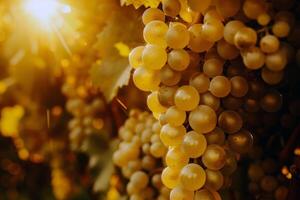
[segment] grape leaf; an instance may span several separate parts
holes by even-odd
[[[129,65],[127,56],[130,48],[132,48],[143,42],[142,34],[142,30],[143,26],[141,20],[141,13],[129,7],[119,8],[119,9],[108,22],[107,25],[103,28],[102,32],[98,34],[97,38],[97,42],[93,48],[97,49],[98,53],[101,57],[101,62],[94,63],[90,70],[91,79],[94,85],[99,87],[102,92],[107,100],[107,101],[111,101],[116,94],[117,94],[118,88],[128,84],[130,77],[131,68]]]

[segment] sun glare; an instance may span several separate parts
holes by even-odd
[[[57,15],[58,7],[59,9],[58,2],[55,0],[29,0],[25,2],[25,8],[26,12],[27,12],[38,21],[42,23],[50,23],[53,18]]]

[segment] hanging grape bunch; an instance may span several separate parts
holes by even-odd
[[[158,121],[149,113],[131,109],[129,117],[119,131],[119,137],[121,141],[118,148],[113,155],[113,160],[115,164],[120,170],[121,175],[126,181],[126,192],[130,198],[130,200],[135,200],[144,199],[148,200],[157,199],[161,200],[168,199],[169,193],[169,189],[163,186],[161,180],[161,172],[163,165],[162,158],[165,156],[167,149],[161,141],[159,135],[161,127]]]
[[[133,81],[139,89],[150,93],[147,99],[147,105],[162,126],[160,134],[161,141],[168,149],[165,160],[167,165],[162,174],[162,181],[164,185],[171,189],[170,199],[199,199],[206,198],[210,199],[219,198],[217,192],[223,185],[224,179],[235,171],[237,155],[249,152],[253,143],[253,134],[248,130],[254,130],[255,120],[258,115],[278,112],[282,104],[282,96],[275,87],[283,80],[285,67],[293,58],[293,47],[283,41],[293,29],[295,19],[292,13],[287,11],[276,11],[278,2],[273,4],[265,1],[253,0],[203,1],[188,0],[187,2],[176,0],[163,0],[162,9],[150,8],[143,13],[142,19],[145,26],[143,34],[146,45],[137,47],[132,50],[129,56],[130,65],[134,68]],[[185,10],[192,20],[187,20],[182,16]]]

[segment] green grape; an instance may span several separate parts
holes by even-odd
[[[263,110],[265,110],[267,112],[276,112],[281,109],[282,103],[282,95],[278,92],[274,90],[272,90],[270,91],[264,95],[260,102],[260,104]]]
[[[209,78],[203,73],[196,73],[190,78],[189,83],[190,85],[197,89],[200,94],[208,91],[209,86],[210,82]]]
[[[279,50],[275,52],[270,54],[266,55],[265,62],[267,68],[272,71],[282,71],[286,66],[288,61],[287,58],[286,54],[281,50]]]
[[[226,152],[226,157],[225,164],[221,171],[224,176],[229,176],[231,175],[236,171],[237,167],[237,159],[236,155],[232,152],[228,150]]]
[[[188,0],[187,3],[188,1],[188,6],[193,10],[197,12],[202,12],[204,11],[211,5],[212,1],[213,0],[202,0],[200,4],[198,0]]]
[[[244,27],[246,26],[239,28],[237,32],[235,33],[234,38],[234,44],[237,48],[241,49],[245,49],[250,47],[256,44],[257,40],[257,35],[254,29],[253,29],[249,27]]]
[[[146,170],[151,171],[156,168],[157,164],[157,160],[153,157],[149,155],[145,155],[142,159],[142,168]]]
[[[206,134],[205,135],[206,140],[208,145],[212,144],[223,145],[225,141],[225,135],[221,128],[216,127],[214,130]]]
[[[147,100],[147,105],[149,109],[153,112],[158,113],[162,113],[166,111],[167,109],[167,108],[161,105],[158,98],[158,92],[156,91],[148,95]]]
[[[194,193],[191,191],[185,189],[181,187],[175,187],[175,188],[171,190],[170,196],[170,200],[192,200],[194,197]]]
[[[205,75],[211,78],[222,74],[223,70],[224,61],[220,59],[214,58],[210,59],[209,59],[204,62],[203,67],[203,71]]]
[[[225,41],[232,45],[234,45],[234,40],[235,34],[242,28],[246,26],[241,21],[237,20],[232,20],[230,21],[225,25],[224,30],[224,37]]]
[[[162,171],[161,178],[162,182],[167,188],[172,189],[176,187],[178,185],[179,181],[179,173],[181,172],[176,169],[170,168],[171,167],[167,167]]]
[[[178,0],[162,0],[162,8],[164,12],[167,16],[174,17],[176,17],[179,13],[181,8],[180,1]]]
[[[209,90],[214,96],[221,98],[221,97],[225,97],[230,93],[231,89],[231,84],[229,80],[224,76],[216,76],[211,80]]]
[[[141,90],[146,91],[152,91],[157,89],[159,84],[160,84],[160,79],[159,72],[157,71],[151,70],[144,67],[140,67],[136,69],[133,74],[133,81],[136,86],[137,87]]]
[[[172,147],[171,149],[170,147],[166,155],[165,159],[167,166],[173,168],[171,169],[176,169],[181,170],[184,166],[188,164],[189,160],[189,158],[185,152],[179,147]]]
[[[178,88],[175,94],[174,101],[177,108],[185,111],[189,111],[195,109],[199,103],[200,99],[200,96],[198,92],[194,87],[187,85],[183,86],[180,86],[182,87]]]
[[[184,126],[180,126],[174,127],[169,124],[167,124],[163,126],[161,130],[160,137],[161,141],[167,146],[179,146],[182,142],[184,136],[186,132],[186,130]]]
[[[164,48],[160,46],[156,45],[153,45],[149,44],[151,45],[146,45],[146,46],[143,52],[142,57],[143,66],[148,69],[157,70],[161,69],[166,63],[167,61],[167,54]]]
[[[155,20],[146,24],[146,25],[143,31],[143,35],[144,39],[148,44],[157,45],[162,47],[166,47],[167,45],[165,38],[166,34],[168,30],[168,27],[163,21]]]
[[[215,19],[210,18],[210,19],[205,21],[205,22],[202,26],[202,32],[206,39],[207,40],[211,42],[215,42],[221,39],[222,39],[224,31],[224,26],[221,20]]]
[[[256,47],[252,47],[243,51],[242,54],[243,62],[248,69],[255,70],[260,69],[265,64],[266,58],[265,54],[260,50],[261,49]]]
[[[289,23],[285,21],[281,20],[277,21],[276,20],[272,27],[272,31],[274,35],[280,38],[283,38],[288,36],[290,32],[291,28]]]
[[[230,79],[231,85],[231,92],[230,92],[232,96],[237,97],[242,97],[246,95],[249,89],[248,83],[246,79],[244,77],[240,76],[235,76]]]
[[[272,71],[267,68],[268,67],[264,67],[261,71],[261,76],[264,81],[265,82],[270,85],[274,85],[279,84],[282,80],[284,75],[284,71]]]
[[[213,46],[214,42],[212,42],[206,39],[205,35],[203,33],[202,24],[193,24],[188,30],[190,33],[190,39],[188,47],[193,51],[198,53],[207,51],[208,50]]]
[[[204,152],[206,148],[207,144],[205,136],[201,134],[194,131],[190,131],[185,135],[183,140],[182,147],[183,150],[186,154],[188,156],[191,158],[197,158],[201,156]]]
[[[165,65],[160,71],[160,79],[163,84],[169,86],[173,86],[177,84],[181,79],[181,73],[173,70],[169,67],[171,66]]]
[[[215,129],[217,121],[217,117],[215,112],[213,109],[208,106],[204,105],[201,105],[197,107],[197,108],[190,112],[189,119],[189,123],[192,128],[197,132],[202,133],[207,133]]]
[[[246,16],[250,19],[257,19],[259,15],[265,13],[266,9],[266,3],[264,1],[256,0],[245,0],[243,4],[243,11]]]
[[[218,190],[223,186],[224,180],[222,173],[220,171],[216,171],[207,169],[205,170],[206,176],[206,178],[205,187],[210,189],[213,190],[217,191]]]
[[[224,18],[231,17],[237,14],[241,6],[241,4],[240,0],[228,0],[224,1],[220,0],[216,0],[216,8],[217,10]]]
[[[145,47],[143,46],[139,46],[137,47],[136,47],[130,52],[129,57],[129,62],[131,67],[136,69],[137,68],[141,66],[142,66],[142,53]]]
[[[173,23],[175,22],[169,24],[169,27],[165,38],[168,46],[173,49],[182,49],[188,45],[189,43],[190,35],[185,25],[181,23],[177,22]]]
[[[154,142],[156,143],[152,143],[150,147],[150,151],[151,155],[155,157],[156,158],[160,158],[164,156],[166,154],[167,150],[165,146],[160,142]]]
[[[161,86],[158,91],[158,99],[161,104],[162,105],[168,107],[174,105],[174,97],[176,92],[178,88],[175,86],[171,87],[167,86]]]
[[[253,144],[253,137],[251,133],[249,131],[245,130],[242,130],[234,134],[229,135],[228,140],[229,147],[236,152],[241,154],[246,153],[250,150]]]
[[[130,182],[136,187],[140,189],[141,189],[145,188],[148,184],[149,180],[148,175],[144,172],[140,171],[136,171],[138,172],[133,173],[131,177],[130,178]]]
[[[168,63],[170,67],[174,70],[178,71],[182,71],[186,69],[189,65],[190,61],[190,57],[188,53],[184,50],[182,49],[178,49],[176,50],[172,50],[168,55]]]
[[[163,12],[159,9],[155,8],[149,8],[145,10],[142,16],[142,20],[144,24],[145,25],[152,21],[156,20],[165,21],[165,16]]]
[[[217,111],[220,107],[220,99],[216,97],[209,92],[205,92],[207,93],[203,93],[201,96],[200,104],[206,105],[210,107],[214,110]]]
[[[165,114],[167,123],[168,123],[173,126],[178,126],[182,125],[185,121],[186,117],[186,112],[181,110],[174,106],[168,108]]]
[[[238,57],[239,55],[239,51],[235,46],[230,44],[226,41],[223,39],[219,41],[218,40],[217,47],[217,51],[220,56],[224,59],[228,60],[232,60]]]
[[[259,14],[259,17],[258,15],[257,20],[258,24],[260,24],[262,26],[266,26],[270,23],[271,19],[271,16],[267,13],[261,13],[263,14]]]
[[[202,157],[202,161],[205,166],[209,169],[214,170],[219,170],[223,167],[224,167],[226,160],[226,154],[224,149],[218,145],[212,144],[213,145],[208,145],[207,148]]]
[[[205,184],[206,176],[205,172],[201,166],[197,164],[191,163],[192,164],[188,164],[184,167],[182,169],[180,173],[180,182],[183,188],[190,191],[195,191],[201,188]]]
[[[273,35],[269,35],[271,34],[267,35],[264,35],[266,36],[262,37],[259,44],[260,44],[260,49],[261,47],[262,52],[267,53],[273,53],[277,51],[279,49],[280,43],[277,37]]]
[[[234,111],[228,110],[229,111],[224,111],[219,115],[218,122],[219,127],[224,130],[224,132],[232,134],[238,131],[242,128],[243,122],[242,118],[241,117],[238,113]]]
[[[195,193],[195,197],[194,200],[216,200],[216,199],[212,193],[207,189],[203,188],[205,189],[202,189],[198,191]]]

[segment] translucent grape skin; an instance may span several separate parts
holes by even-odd
[[[215,111],[211,108],[208,106],[204,105],[200,105],[190,113],[189,118],[189,123],[192,128],[196,131],[200,133],[207,133],[213,130],[216,126],[217,121],[217,117]]]
[[[251,133],[249,131],[245,130],[242,130],[234,134],[231,134],[228,138],[228,143],[230,148],[236,152],[241,154],[246,153],[249,151],[253,144],[253,137]]]
[[[188,0],[187,3],[188,1],[188,6],[193,10],[198,12],[202,12],[206,10],[210,5],[212,1],[213,0],[205,0],[201,1],[201,2],[200,4],[198,0]]]
[[[167,86],[173,86],[177,84],[181,79],[181,73],[171,69],[170,66],[166,65],[159,71],[160,74],[159,78],[160,77],[162,83]]]
[[[157,70],[161,69],[166,63],[167,61],[167,54],[164,48],[160,46],[156,45],[146,45],[146,46],[143,52],[142,57],[143,66],[148,69]]]
[[[185,121],[186,117],[186,115],[185,111],[181,110],[174,106],[168,108],[165,114],[166,118],[166,121],[173,126],[178,126],[182,125]]]
[[[141,90],[146,91],[150,91],[155,90],[157,89],[159,84],[160,84],[160,79],[159,72],[157,71],[151,70],[144,67],[140,67],[136,69],[133,74],[133,81],[136,86]]]
[[[202,24],[193,24],[188,30],[190,33],[190,41],[188,47],[193,51],[199,53],[206,51],[212,47],[214,43],[215,42],[208,41],[203,33],[202,28]]]
[[[177,49],[182,49],[188,45],[189,44],[190,36],[190,35],[185,25],[181,23],[177,22],[175,23],[170,23],[169,26],[168,30],[165,37],[167,44],[170,48]]]
[[[205,133],[206,140],[208,145],[212,144],[223,145],[225,141],[225,135],[223,130],[217,127],[214,130],[206,134]]]
[[[183,140],[182,147],[183,151],[191,158],[197,158],[201,156],[204,152],[206,148],[207,144],[206,139],[203,135],[194,131],[190,131],[185,135]]]
[[[170,200],[190,200],[194,198],[194,192],[190,191],[178,186],[178,187],[172,189],[172,191],[170,193]]]
[[[175,94],[174,100],[177,107],[178,108],[185,111],[189,111],[195,109],[199,103],[200,97],[199,93],[198,92],[194,87],[187,85],[186,85],[179,88],[178,89]]]
[[[265,53],[273,53],[277,51],[279,49],[280,43],[277,37],[273,35],[268,34],[270,35],[265,35],[265,36],[261,38],[260,42],[260,46],[261,50]]]
[[[154,20],[166,21],[165,20],[165,16],[163,12],[159,9],[155,8],[149,8],[145,10],[142,16],[142,20],[144,24],[145,25],[150,22]]]
[[[166,158],[165,158],[167,166],[173,168],[171,169],[176,169],[181,170],[182,168],[183,167],[188,164],[189,158],[185,152],[179,147],[172,147],[171,149],[170,147],[166,155]]]
[[[207,148],[202,157],[202,161],[205,166],[209,169],[214,170],[219,170],[223,167],[224,167],[226,159],[226,154],[224,149],[218,145],[212,144],[213,145],[208,145]]]
[[[209,90],[214,96],[219,97],[225,97],[230,93],[231,89],[231,84],[229,80],[224,76],[216,76],[211,80]]]
[[[158,20],[154,20],[146,24],[145,28],[144,26],[143,35],[144,39],[148,44],[157,45],[162,47],[166,47],[167,45],[165,38],[165,36],[168,30],[168,26],[162,21]]]
[[[180,2],[179,0],[163,0],[162,3],[162,8],[164,12],[167,16],[175,17],[179,14],[180,10],[181,7]]]
[[[130,54],[129,55],[129,62],[131,67],[136,69],[137,68],[141,66],[142,66],[142,53],[145,47],[143,46],[138,46],[131,50]]]
[[[223,177],[222,173],[220,171],[216,171],[207,169],[205,170],[206,174],[206,180],[205,187],[216,191],[220,189],[223,185],[224,180]]]
[[[175,127],[170,125],[171,124],[167,124],[163,126],[160,133],[160,138],[164,145],[169,146],[179,146],[182,142],[184,136],[186,132],[186,130],[184,126],[179,126]]]
[[[181,172],[175,169],[169,168],[171,167],[167,167],[162,171],[161,180],[162,178],[162,182],[167,188],[172,189],[176,187],[178,185],[179,181],[179,173]]]
[[[256,44],[257,39],[257,35],[255,31],[251,28],[247,27],[241,27],[238,31],[234,36],[234,43],[237,48],[242,49],[248,48]]]
[[[168,63],[171,68],[176,71],[182,71],[186,69],[189,65],[190,61],[190,57],[188,53],[184,50],[183,49],[180,49],[176,50],[172,50],[168,55]]]
[[[245,26],[242,21],[236,20],[232,20],[230,21],[225,25],[224,30],[224,36],[225,42],[226,40],[229,44],[234,45],[234,39],[235,35],[239,30]]]
[[[228,110],[230,111],[225,111],[220,114],[218,119],[218,123],[219,127],[223,129],[226,133],[230,133],[230,134],[234,133],[238,131],[242,128],[243,122],[242,118],[241,117],[237,112]]]
[[[212,58],[213,59],[209,59],[204,62],[203,67],[203,71],[205,75],[211,78],[222,74],[223,70],[224,61],[220,59]]]
[[[203,169],[200,165],[192,163],[191,163],[182,168],[182,169],[180,173],[180,182],[181,184],[186,190],[193,191],[200,189],[205,183],[206,177],[205,171]]]
[[[206,92],[208,90],[210,82],[209,78],[204,74],[202,73],[195,73],[190,79],[189,84],[197,89],[200,94]]]

